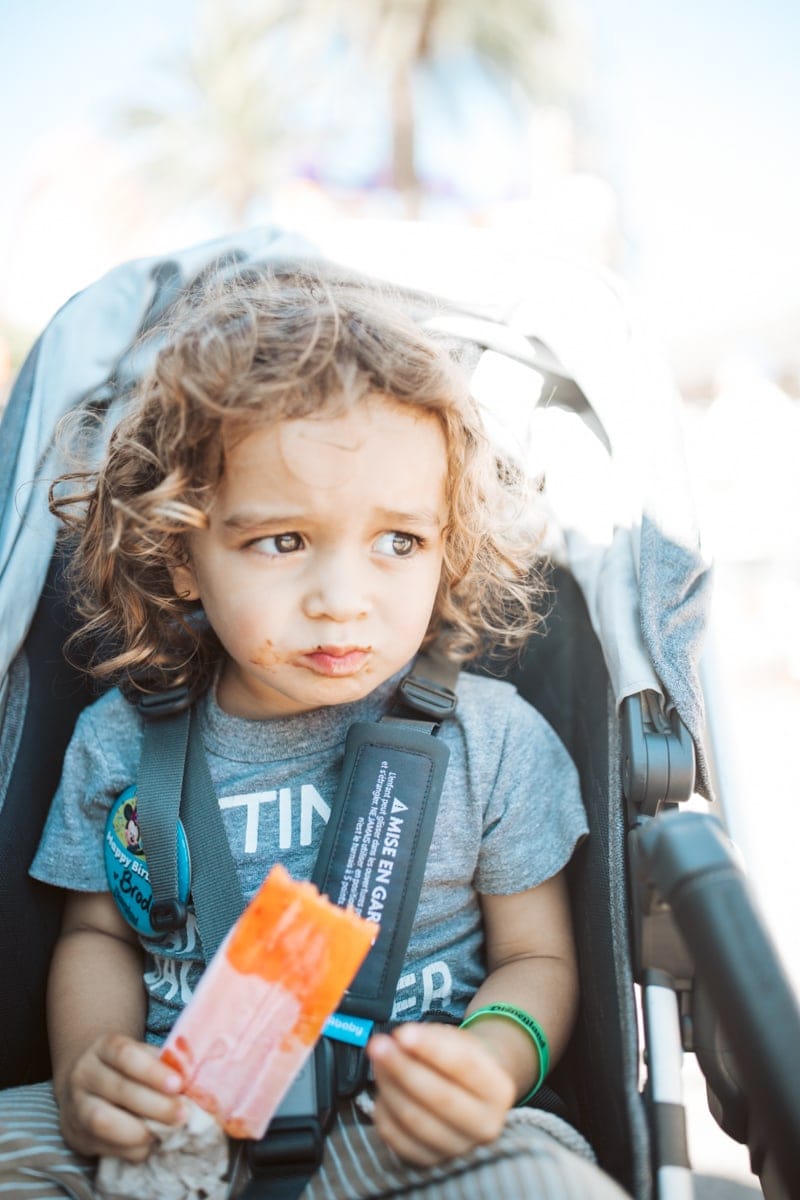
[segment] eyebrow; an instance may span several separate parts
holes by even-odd
[[[287,527],[295,525],[301,525],[309,519],[308,514],[301,511],[269,511],[253,509],[244,509],[225,518],[222,523],[223,527],[238,533],[268,525],[281,525]],[[375,515],[377,521],[388,526],[400,528],[411,527],[441,528],[444,522],[436,511],[426,508],[413,512],[394,510],[378,510]]]
[[[305,517],[301,512],[281,511],[274,512],[252,509],[246,509],[234,513],[222,521],[222,527],[236,531],[242,531],[266,525],[300,523]]]
[[[428,509],[423,509],[413,512],[408,512],[397,510],[379,510],[378,515],[381,521],[388,525],[396,525],[400,527],[409,526],[441,527],[443,520],[436,511]]]

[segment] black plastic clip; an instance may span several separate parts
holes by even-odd
[[[142,694],[137,700],[136,707],[144,718],[148,720],[157,720],[178,714],[191,707],[192,699],[188,687],[180,686],[163,692]]]
[[[639,814],[654,816],[665,806],[670,806],[690,798],[695,783],[695,753],[691,736],[674,709],[668,710],[661,695],[650,689],[628,697],[623,701],[621,713],[622,721],[621,730],[623,750],[623,789],[629,805],[629,816],[631,824]]]
[[[242,1194],[242,1200],[263,1200],[264,1196],[299,1197],[306,1184],[322,1162],[325,1137],[332,1123],[336,1088],[334,1051],[329,1039],[322,1037],[317,1043],[312,1058],[303,1066],[263,1138],[245,1143],[245,1152],[252,1178]]]
[[[188,917],[188,909],[185,903],[176,898],[168,898],[154,902],[149,911],[150,922],[153,929],[157,934],[162,934],[175,931],[185,927]]]
[[[309,1177],[322,1162],[323,1150],[323,1136],[321,1122],[314,1115],[281,1118],[270,1127],[269,1134],[260,1140],[248,1143],[247,1153],[251,1172],[259,1178],[275,1171],[285,1173],[308,1170]]]
[[[405,677],[399,685],[399,691],[406,705],[438,722],[450,716],[455,712],[457,704],[456,693],[451,689],[422,677],[411,674]]]

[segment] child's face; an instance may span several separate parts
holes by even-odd
[[[446,443],[436,417],[375,397],[356,411],[338,417],[289,421],[251,433],[226,454],[226,470],[211,511],[209,529],[189,536],[190,565],[174,570],[175,592],[187,598],[199,598],[228,655],[217,695],[224,710],[249,718],[277,717],[362,698],[400,669],[417,652],[429,624],[441,575],[446,507]]]

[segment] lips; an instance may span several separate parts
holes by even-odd
[[[371,652],[370,648],[351,646],[342,647],[334,646],[320,646],[302,655],[302,663],[318,674],[338,678],[357,674],[366,663]]]

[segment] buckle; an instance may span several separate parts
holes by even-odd
[[[405,677],[399,685],[400,694],[407,705],[437,721],[442,720],[455,712],[457,701],[456,693],[451,689],[433,682],[423,677],[411,674]]]
[[[340,1097],[353,1096],[366,1085],[368,1078],[368,1063],[364,1046],[356,1045],[346,1042],[337,1040],[332,1042],[335,1064],[336,1093]]]
[[[191,695],[188,687],[183,686],[156,693],[143,694],[137,699],[136,707],[144,718],[150,720],[157,720],[183,712],[191,706]]]
[[[317,1042],[313,1054],[304,1065],[283,1100],[262,1139],[244,1142],[244,1151],[253,1176],[267,1179],[283,1176],[310,1177],[322,1162],[324,1139],[333,1121],[335,1094],[335,1062],[331,1043],[324,1037]],[[254,1190],[254,1198],[263,1194]],[[243,1200],[249,1195],[246,1190]]]
[[[187,905],[175,897],[154,902],[149,911],[150,922],[155,932],[160,934],[184,928],[187,922],[188,914]]]
[[[320,1120],[310,1115],[293,1117],[277,1117],[272,1121],[266,1134],[259,1140],[246,1143],[246,1153],[251,1171],[256,1177],[274,1173],[313,1172],[321,1164],[323,1155],[323,1132]]]

